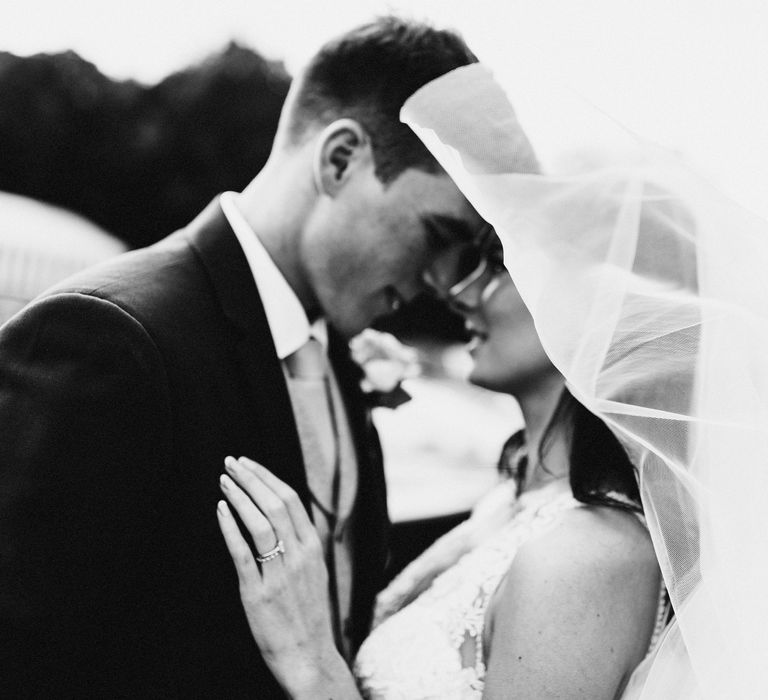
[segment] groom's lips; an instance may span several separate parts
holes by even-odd
[[[487,339],[487,335],[478,333],[472,335],[467,345],[467,351],[471,353],[478,349]]]
[[[469,339],[466,347],[470,353],[476,350],[480,346],[488,340],[488,333],[482,331],[471,324],[467,322],[465,328],[469,335]]]
[[[387,305],[389,313],[395,313],[404,305],[405,301],[396,288],[390,285],[384,289]]]

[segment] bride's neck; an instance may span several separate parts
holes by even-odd
[[[554,371],[545,376],[533,386],[516,395],[525,421],[528,445],[529,461],[529,474],[526,480],[526,489],[567,475],[569,463],[567,437],[561,425],[555,425],[549,432],[547,429],[564,387],[563,377]],[[546,436],[547,440],[546,471],[538,460],[542,441]]]

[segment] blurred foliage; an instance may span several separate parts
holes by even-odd
[[[252,51],[234,44],[200,64],[171,75],[155,85],[145,86],[133,81],[114,81],[75,53],[43,54],[23,58],[0,52],[0,189],[22,194],[65,207],[82,214],[136,247],[145,245],[188,223],[219,191],[242,189],[266,162],[290,79],[281,63],[267,61]]]
[[[0,51],[0,189],[59,205],[83,215],[135,247],[147,246],[188,223],[222,190],[241,191],[266,163],[291,79],[281,62],[269,61],[253,51],[232,42],[220,52],[153,85],[111,79],[72,51],[23,57]],[[379,322],[376,326],[412,341],[424,335],[455,340],[461,336],[461,322],[434,300],[424,297],[405,307],[399,314]]]

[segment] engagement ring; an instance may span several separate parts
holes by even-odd
[[[283,555],[285,551],[282,540],[278,540],[275,547],[264,553],[256,556],[255,558],[258,563],[262,563],[267,562],[279,556]]]

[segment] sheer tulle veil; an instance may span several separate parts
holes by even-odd
[[[635,672],[623,697],[651,699],[754,698],[768,693],[768,348],[768,223],[733,203],[675,155],[623,134],[629,146],[621,158],[572,160],[555,165],[546,162],[534,137],[535,123],[521,125],[513,106],[515,99],[482,64],[474,64],[452,72],[426,85],[408,100],[401,113],[484,218],[495,226],[504,244],[505,263],[532,314],[545,349],[575,396],[608,424],[627,449],[637,469],[645,514],[676,616],[656,650]],[[607,125],[596,112],[595,131]]]

